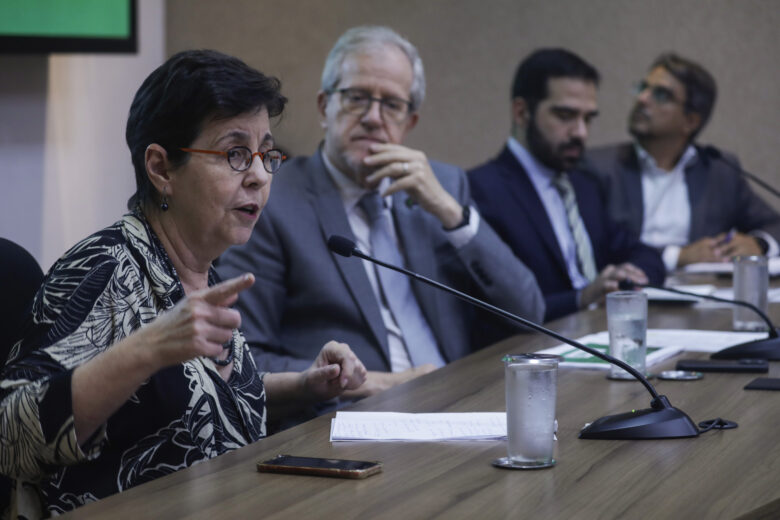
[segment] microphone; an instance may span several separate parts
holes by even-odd
[[[780,191],[770,185],[757,176],[748,172],[742,168],[737,163],[726,158],[719,149],[711,145],[695,145],[695,148],[708,159],[719,160],[726,164],[741,175],[755,182],[774,195],[780,198]]]
[[[724,349],[711,355],[710,359],[741,359],[750,358],[776,361],[780,360],[780,334],[767,315],[753,304],[739,300],[733,300],[695,293],[662,286],[636,284],[628,279],[619,281],[619,289],[624,290],[633,290],[646,287],[668,292],[691,296],[749,308],[761,317],[768,326],[769,337],[747,342]]]
[[[698,428],[684,412],[672,406],[666,396],[660,395],[644,376],[631,366],[624,362],[559,334],[542,326],[407,269],[383,262],[360,251],[352,240],[338,235],[331,235],[328,240],[328,246],[331,251],[345,257],[355,256],[403,274],[451,294],[473,305],[566,343],[624,369],[644,385],[652,397],[650,408],[602,417],[585,426],[580,432],[579,437],[585,439],[612,439],[629,440],[695,437],[699,434]]]

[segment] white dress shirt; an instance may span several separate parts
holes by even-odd
[[[662,257],[667,270],[672,272],[676,267],[681,247],[688,244],[689,238],[691,211],[687,185],[685,178],[685,167],[696,158],[695,148],[689,145],[673,169],[668,172],[658,167],[653,157],[638,145],[635,146],[640,165],[643,201],[643,221],[640,239],[643,243],[662,250]]]
[[[575,242],[569,223],[564,205],[559,192],[553,184],[553,180],[557,173],[542,164],[513,137],[508,137],[507,146],[526,171],[545,209],[552,226],[566,265],[568,274],[574,288],[579,290],[588,285],[589,281],[581,272],[579,267]]]
[[[350,227],[355,237],[358,248],[368,254],[373,254],[370,239],[370,224],[366,215],[358,204],[360,200],[368,191],[358,185],[351,179],[332,165],[323,152],[322,159],[328,172],[339,190]],[[388,343],[390,355],[391,372],[399,372],[410,368],[412,364],[401,330],[397,323],[381,290],[375,265],[369,261],[363,260],[364,267],[373,291],[378,303],[383,321],[388,333]],[[465,245],[476,235],[479,224],[479,215],[474,207],[470,207],[469,224],[445,233],[454,248],[459,248]],[[406,256],[398,239],[394,221],[390,218],[392,238],[404,258]],[[385,191],[392,181],[385,177],[377,188],[380,193]],[[392,196],[384,197],[388,209],[392,209]]]
[[[668,272],[676,269],[681,248],[689,243],[691,211],[687,184],[685,178],[685,168],[696,158],[697,152],[693,146],[689,145],[673,169],[666,171],[658,167],[654,159],[639,145],[635,144],[640,167],[644,210],[642,230],[640,240],[653,247],[662,249],[662,257]],[[749,234],[764,239],[768,245],[767,256],[777,256],[780,249],[776,240],[769,234],[760,230],[754,230]]]

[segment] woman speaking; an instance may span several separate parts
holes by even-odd
[[[269,196],[272,175],[285,159],[274,146],[269,119],[280,115],[285,105],[278,80],[265,76],[237,59],[212,51],[185,51],[170,58],[144,81],[132,102],[126,132],[138,187],[129,204],[130,212],[113,225],[79,242],[55,263],[36,296],[29,326],[23,339],[14,346],[0,382],[0,472],[15,479],[5,517],[38,517],[60,513],[259,440],[266,435],[266,405],[271,414],[331,398],[364,382],[365,369],[346,344],[328,342],[310,368],[302,373],[259,374],[239,329],[241,316],[230,306],[255,279],[251,273],[220,283],[211,263],[230,246],[246,242]],[[105,166],[106,175],[112,175],[111,164]]]

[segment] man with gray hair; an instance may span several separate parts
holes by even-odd
[[[249,271],[257,273],[257,283],[241,295],[238,305],[242,315],[242,327],[261,371],[309,366],[324,338],[347,342],[369,370],[368,380],[353,397],[370,395],[427,372],[463,356],[489,341],[519,330],[475,310],[462,301],[365,261],[333,255],[325,244],[332,234],[353,238],[360,250],[394,264],[399,264],[538,322],[544,314],[544,302],[534,277],[484,221],[473,206],[465,173],[453,166],[429,160],[424,153],[401,144],[417,123],[425,92],[423,65],[415,47],[391,29],[383,27],[356,27],[344,33],[327,56],[317,100],[325,140],[312,156],[295,158],[284,165],[273,181],[273,194],[247,245],[228,251],[219,265],[223,276]]]

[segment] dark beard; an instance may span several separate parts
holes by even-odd
[[[566,172],[571,170],[579,163],[579,159],[571,159],[563,156],[562,152],[567,149],[574,147],[579,149],[581,158],[584,148],[584,144],[580,138],[573,138],[567,142],[555,148],[546,140],[537,127],[534,118],[532,117],[526,130],[526,142],[532,155],[543,164],[555,172]]]

